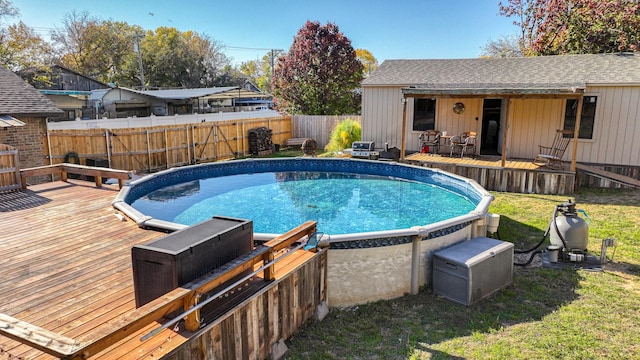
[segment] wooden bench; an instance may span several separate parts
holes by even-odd
[[[286,145],[287,147],[298,146],[302,146],[302,145],[307,138],[290,138],[286,140]]]
[[[67,181],[67,174],[71,173],[79,175],[90,176],[94,177],[97,189],[102,187],[102,177],[117,178],[120,190],[124,185],[126,180],[132,179],[132,172],[123,170],[89,166],[66,163],[60,163],[62,164],[49,165],[31,168],[23,169],[20,170],[22,188],[27,189],[27,179],[34,176],[53,175],[59,175],[62,181]]]

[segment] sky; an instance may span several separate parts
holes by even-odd
[[[474,58],[479,56],[484,45],[493,40],[516,33],[518,29],[513,23],[513,19],[498,15],[498,0],[261,0],[177,0],[10,0],[21,14],[7,23],[22,21],[46,39],[51,30],[62,27],[63,18],[74,10],[78,12],[87,11],[90,15],[103,20],[124,21],[132,25],[138,25],[147,30],[153,30],[161,26],[174,27],[181,31],[192,30],[210,37],[223,46],[225,54],[236,64],[246,61],[259,59],[272,49],[288,51],[297,32],[308,20],[336,24],[355,49],[367,49],[380,63],[388,59],[430,59]]]

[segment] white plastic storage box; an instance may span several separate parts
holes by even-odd
[[[478,237],[434,253],[433,264],[433,290],[434,294],[443,296],[451,300],[468,306],[511,284],[513,280],[513,244],[494,239],[483,237]]]

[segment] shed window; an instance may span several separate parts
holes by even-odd
[[[413,127],[413,131],[418,131],[435,130],[435,125],[436,99],[422,99],[418,98],[414,100]]]
[[[595,116],[597,100],[597,96],[584,96],[583,101],[582,112],[579,133],[579,139],[593,139],[593,132],[595,121]],[[578,99],[568,99],[566,102],[566,108],[564,124],[564,130],[574,130],[576,122],[577,109],[578,103]]]

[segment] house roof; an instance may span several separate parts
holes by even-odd
[[[29,84],[9,70],[0,65],[0,115],[25,116],[54,116],[59,115],[63,112],[55,106],[52,102]]]
[[[386,60],[362,83],[363,87],[372,86],[393,86],[412,87],[414,94],[423,91],[433,93],[440,91],[444,93],[489,93],[508,92],[519,93],[532,92],[536,93],[573,92],[579,89],[583,89],[588,85],[640,85],[640,54],[629,53],[619,54],[597,54],[552,56],[509,58],[441,59],[417,60]]]

